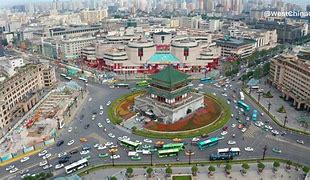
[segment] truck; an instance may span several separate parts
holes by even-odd
[[[240,92],[240,100],[244,101],[244,96],[243,92]]]

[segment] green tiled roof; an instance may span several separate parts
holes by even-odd
[[[170,53],[155,53],[153,56],[152,55],[148,61],[148,63],[158,63],[162,64],[163,63],[167,64],[174,63],[180,63],[180,60],[172,54]]]
[[[150,88],[147,89],[150,94],[153,94],[163,97],[170,99],[180,96],[182,96],[182,95],[191,91],[191,88],[187,87],[182,89],[181,89],[174,92],[169,92],[162,90],[158,89]]]
[[[190,77],[190,75],[187,75],[187,74],[180,71],[176,70],[173,66],[169,65],[159,72],[153,75],[148,76],[151,78],[151,83],[157,84],[161,86],[169,88],[173,87],[178,84],[188,81],[188,77]]]

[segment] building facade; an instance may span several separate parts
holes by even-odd
[[[281,91],[283,96],[285,100],[292,100],[294,106],[298,109],[305,109],[310,110],[310,63],[309,59],[310,51],[305,54],[296,56],[291,54],[282,54],[274,58],[271,63],[270,72],[269,79],[268,77],[269,82],[273,84],[277,89]]]
[[[225,37],[226,38],[216,40],[215,43],[216,41],[217,46],[221,48],[221,56],[224,57],[237,57],[244,58],[249,56],[254,52],[255,48],[255,41],[253,40],[238,38],[240,39],[235,38]]]

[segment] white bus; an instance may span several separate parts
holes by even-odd
[[[88,82],[86,78],[80,77],[77,79],[84,81],[86,84]]]
[[[70,81],[71,79],[72,81],[72,78],[67,76],[66,78],[65,76],[66,79]]]
[[[234,148],[228,148],[218,149],[217,152],[218,155],[229,155],[236,156],[240,155],[240,148],[236,147],[232,147]]]
[[[76,171],[81,169],[87,166],[88,166],[88,160],[84,158],[84,159],[79,160],[67,166],[65,166],[65,170],[67,174],[69,174]]]
[[[244,100],[244,96],[243,92],[240,92],[240,98],[243,102]]]

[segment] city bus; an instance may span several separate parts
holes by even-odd
[[[215,137],[205,140],[199,141],[198,144],[199,149],[202,150],[208,147],[218,144],[218,141],[219,139]]]
[[[250,106],[249,106],[242,101],[238,101],[238,106],[244,110],[246,111],[250,111]]]
[[[68,76],[65,74],[61,74],[62,77],[66,78]]]
[[[73,78],[66,76],[68,77],[64,77],[68,80],[71,81],[72,79]]]
[[[253,110],[252,119],[254,121],[258,120],[257,119],[257,110]]]
[[[119,88],[128,88],[129,90],[129,84],[121,83],[118,83],[114,84],[114,87]]]
[[[233,158],[233,156],[228,154],[229,155],[221,155],[215,154],[211,154],[209,157],[210,161],[219,160],[232,160]]]
[[[206,83],[208,83],[212,81],[213,80],[209,77],[204,77],[206,78],[201,78],[200,81]]]
[[[164,157],[173,156],[177,156],[179,152],[179,149],[177,148],[173,149],[170,149],[158,150],[158,157]]]
[[[228,148],[218,149],[217,152],[218,155],[229,155],[236,156],[240,155],[240,148],[236,147],[232,147],[234,148]]]
[[[244,101],[244,93],[242,92],[240,92],[240,100],[243,101]]]
[[[88,81],[86,78],[80,77],[77,79],[84,81],[86,84]]]
[[[88,160],[84,158],[82,159],[72,163],[69,165],[65,166],[65,170],[67,174],[69,174],[85,167],[88,166]]]
[[[140,81],[136,83],[136,86],[139,87],[147,87],[149,84],[149,82],[145,80],[144,81]]]
[[[130,148],[136,149],[141,143],[134,142],[127,139],[122,139],[121,138],[120,143]]]
[[[185,143],[170,143],[168,144],[164,144],[162,147],[162,149],[179,149],[180,151],[185,149],[184,144]]]

